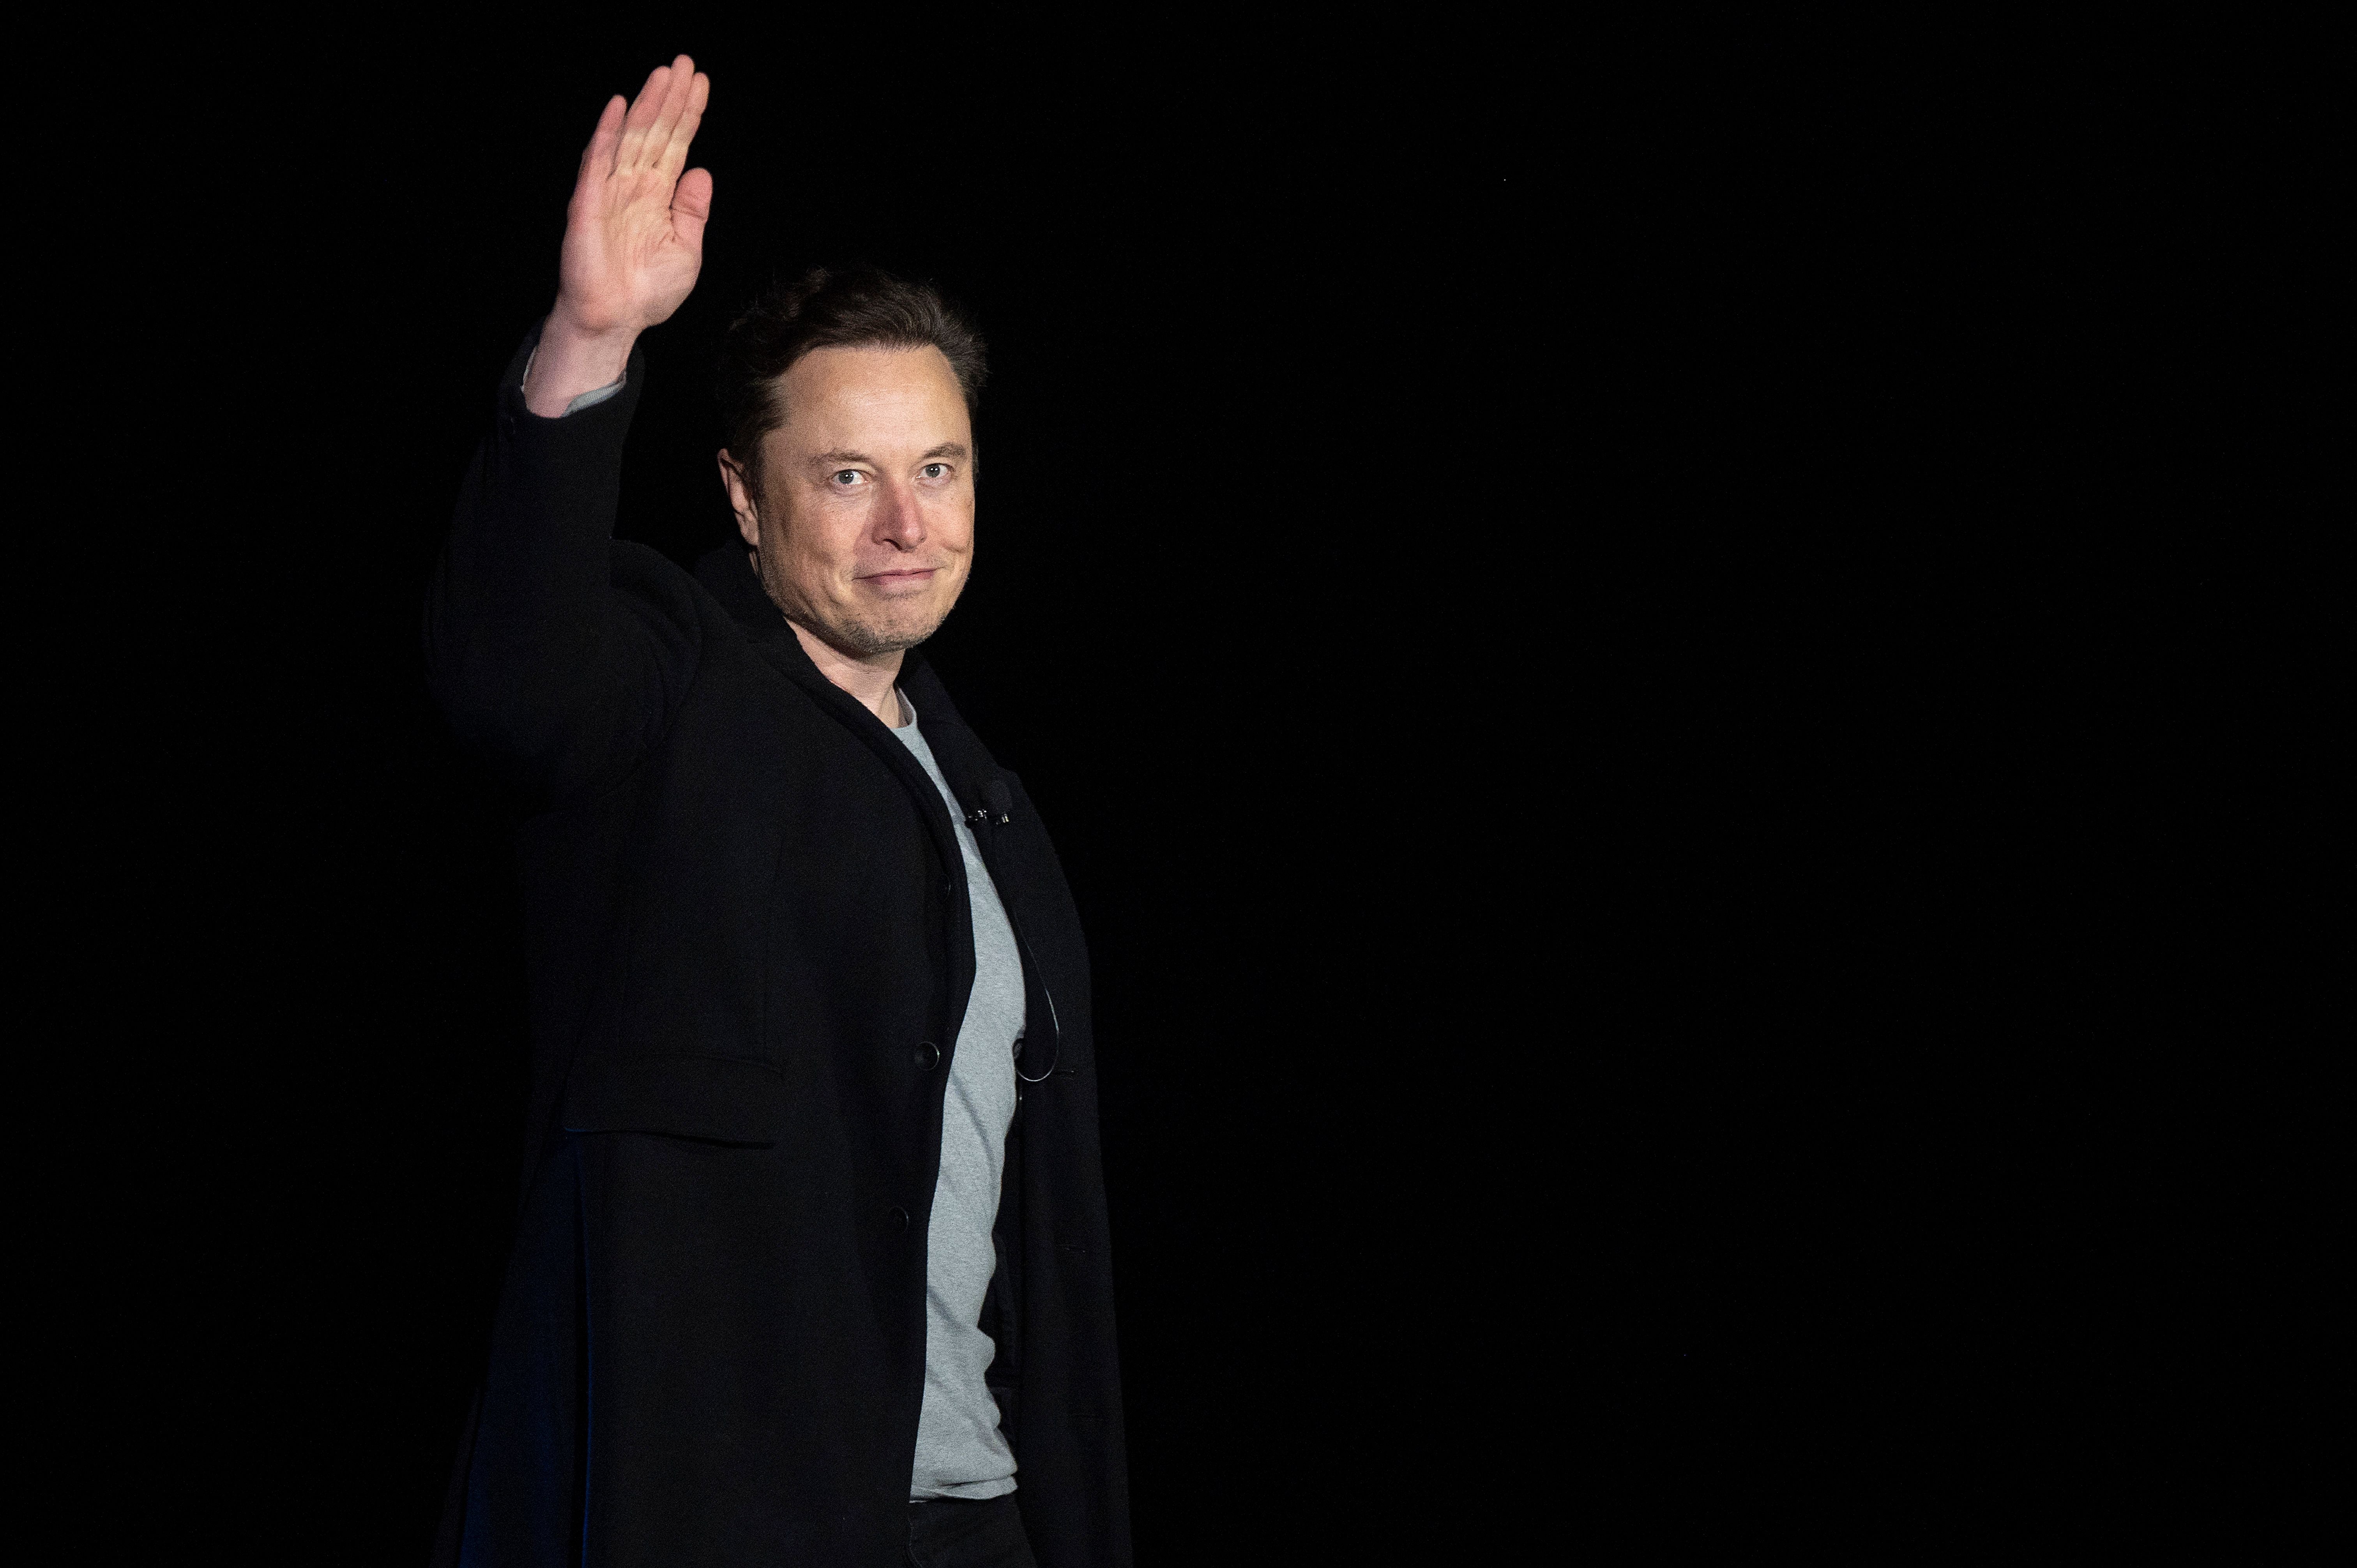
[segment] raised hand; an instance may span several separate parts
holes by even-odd
[[[574,396],[609,383],[621,374],[638,333],[670,317],[692,289],[700,269],[703,234],[711,206],[713,177],[703,168],[682,171],[709,93],[709,80],[683,55],[651,72],[635,102],[626,107],[619,94],[608,102],[582,157],[563,242],[559,296],[545,325],[525,388],[526,405],[544,417],[561,413]]]

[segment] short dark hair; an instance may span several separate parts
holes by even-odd
[[[971,415],[986,375],[985,343],[969,320],[928,283],[908,281],[870,267],[838,270],[813,267],[772,284],[730,325],[722,339],[716,389],[726,449],[740,465],[757,499],[760,492],[760,451],[764,436],[783,423],[787,413],[779,395],[779,380],[795,361],[812,350],[828,347],[936,348],[949,360]]]

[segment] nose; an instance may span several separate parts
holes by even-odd
[[[879,486],[880,493],[871,522],[872,537],[878,542],[910,551],[922,543],[927,537],[918,499],[911,485],[905,478],[888,478]]]

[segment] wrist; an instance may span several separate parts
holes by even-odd
[[[574,398],[611,384],[624,374],[638,332],[636,328],[595,330],[583,328],[566,312],[562,299],[546,319],[522,389],[527,408],[543,418],[561,415]]]

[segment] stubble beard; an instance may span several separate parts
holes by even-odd
[[[788,616],[839,651],[865,659],[907,650],[930,639],[946,616],[946,610],[927,616],[920,621],[899,620],[892,624],[843,617],[825,618],[805,613]]]
[[[925,642],[936,632],[955,601],[936,610],[930,606],[888,618],[846,616],[832,607],[807,603],[790,582],[771,580],[767,565],[757,553],[756,571],[768,596],[789,621],[845,655],[865,659],[904,651]]]

